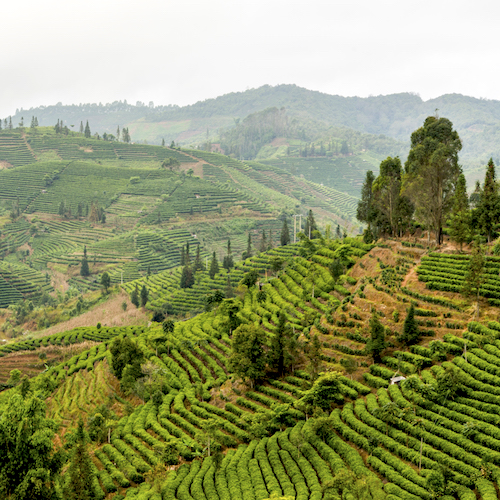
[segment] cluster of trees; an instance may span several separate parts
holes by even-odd
[[[242,120],[235,119],[234,127],[220,132],[219,138],[221,149],[228,155],[246,159],[252,159],[263,154],[265,148],[276,138],[294,139],[302,142],[304,146],[296,147],[288,147],[287,156],[297,156],[306,157],[347,155],[353,151],[365,149],[386,155],[388,151],[403,150],[402,144],[389,137],[368,134],[345,127],[327,125],[323,118],[303,119],[289,117],[286,108],[271,107],[262,111],[254,112]],[[207,134],[207,139],[203,147],[209,151],[212,145]],[[332,121],[330,117],[325,121]]]
[[[46,418],[46,406],[42,398],[36,395],[32,389],[28,380],[24,379],[15,391],[10,396],[3,411],[0,421],[0,490],[0,498],[28,499],[26,498],[46,499],[59,498],[56,487],[58,477],[65,460],[65,453],[61,450],[55,450],[54,441],[56,426],[55,422]],[[65,498],[71,499],[76,498],[68,494]]]
[[[388,346],[385,339],[385,328],[380,321],[375,310],[373,312],[369,322],[370,333],[370,337],[366,345],[366,353],[372,356],[374,363],[380,363],[382,359],[382,354]],[[409,346],[418,343],[422,334],[418,327],[415,317],[415,309],[413,303],[408,310],[403,326],[403,330],[401,334],[397,336],[397,340],[404,346]]]
[[[317,335],[312,336],[309,341],[302,342],[287,322],[284,314],[279,314],[277,327],[268,346],[267,336],[263,329],[253,324],[240,324],[234,331],[232,338],[232,353],[230,357],[228,367],[230,371],[252,387],[266,376],[284,376],[293,372],[296,365],[302,357],[306,360],[311,383],[300,400],[296,404],[297,408],[310,414],[318,410],[328,412],[333,404],[343,401],[340,391],[339,379],[340,374],[336,372],[322,373],[322,352],[321,343]],[[288,413],[282,408],[283,419]]]
[[[138,308],[140,307],[144,307],[147,303],[149,299],[149,292],[146,286],[147,285],[143,285],[140,292],[139,291],[137,284],[134,289],[130,295],[130,299],[133,305],[134,305]]]
[[[273,334],[269,348],[267,348],[267,335],[263,329],[253,324],[240,324],[234,330],[232,340],[232,352],[229,362],[230,370],[253,387],[254,382],[263,378],[266,373],[282,376],[292,372],[300,357],[301,351],[309,361],[309,370],[313,379],[317,378],[321,365],[321,344],[317,336],[313,336],[309,342],[303,343],[299,341],[298,336],[287,322],[285,314],[279,314],[277,327]],[[247,273],[247,279],[241,281],[249,287],[255,286],[256,278]],[[257,292],[257,300],[261,299],[258,295],[263,292]],[[226,300],[227,304],[235,300]],[[222,308],[223,314],[226,308]]]
[[[170,170],[171,171],[175,171],[179,170],[180,166],[180,162],[177,158],[169,157],[170,158],[164,160],[162,163],[162,168],[166,168]]]
[[[7,130],[13,130],[12,119],[10,116],[9,119],[5,118],[3,124],[4,122],[3,128]],[[2,121],[0,118],[0,130],[2,130]]]
[[[369,225],[364,235],[368,241],[383,234],[398,236],[405,232],[415,221],[435,233],[438,245],[442,240],[442,229],[453,207],[455,191],[461,172],[458,162],[458,153],[462,147],[461,141],[450,120],[430,115],[425,121],[423,126],[411,134],[411,148],[403,170],[400,159],[389,157],[381,163],[379,176],[375,178],[373,172],[368,171],[362,190],[362,196],[357,208],[357,219]]]
[[[68,135],[69,133],[69,129],[66,124],[64,126],[63,121],[58,119],[56,124],[54,128],[56,134],[61,134]],[[35,128],[34,122],[32,119],[32,124],[31,128]],[[88,127],[88,123],[87,121],[87,125]]]
[[[88,217],[90,222],[95,223],[99,222],[104,224],[106,221],[106,215],[104,209],[100,207],[97,201],[91,202],[90,209],[88,203],[80,202],[78,204],[76,213],[73,215],[70,204],[65,200],[61,200],[58,209],[58,214],[61,216],[69,219],[73,217],[75,218]],[[51,185],[59,176],[59,172],[55,171],[51,177],[47,174],[43,177],[47,186]]]
[[[325,148],[323,141],[319,141],[319,146],[316,146],[315,143],[306,144],[303,148],[299,148],[299,156],[304,157],[328,156],[337,155],[348,155],[350,151],[348,144],[346,140],[342,140],[341,143],[340,150],[337,141],[332,141],[330,140]]]
[[[181,260],[180,265],[183,266],[180,283],[180,288],[190,288],[194,285],[195,281],[195,273],[200,270],[205,270],[205,266],[201,258],[200,251],[200,246],[198,243],[196,250],[196,255],[193,263],[190,254],[190,247],[189,242],[181,248]],[[215,257],[215,251],[214,253],[214,259]]]
[[[140,345],[129,337],[115,338],[110,347],[112,358],[111,363],[113,372],[120,381],[120,387],[126,395],[133,394],[146,401],[152,400],[155,405],[161,404],[163,395],[169,392],[171,388],[168,382],[168,375],[154,363],[145,357]],[[174,329],[174,321],[167,320],[162,323],[162,331],[154,336],[148,338],[148,344],[154,349],[157,355],[170,354],[170,344],[169,337]],[[95,422],[95,434],[101,441],[105,439],[104,434],[109,429],[109,425],[103,424],[102,420],[113,420],[113,415],[102,408],[98,413],[102,414],[101,422]]]

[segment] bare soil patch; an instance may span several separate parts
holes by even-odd
[[[149,318],[146,314],[143,308],[137,308],[131,303],[128,295],[123,291],[117,295],[110,298],[110,299],[79,316],[53,326],[42,331],[40,336],[44,336],[69,330],[77,327],[88,326],[95,326],[98,322],[107,327],[117,327],[122,326],[148,324]],[[122,305],[125,301],[127,305],[127,309],[123,312]]]

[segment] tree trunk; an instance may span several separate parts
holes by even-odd
[[[441,245],[442,241],[442,229],[439,225],[436,230],[436,242],[438,246]]]

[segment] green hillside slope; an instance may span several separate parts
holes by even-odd
[[[459,500],[496,498],[500,475],[500,455],[497,408],[500,324],[492,319],[497,311],[484,306],[480,322],[467,323],[469,304],[452,292],[429,290],[415,272],[418,267],[430,268],[425,249],[394,241],[372,248],[356,240],[308,240],[285,253],[263,253],[245,262],[241,271],[260,270],[259,285],[239,288],[238,295],[189,320],[176,322],[170,330],[157,323],[141,327],[83,327],[54,335],[21,339],[0,348],[0,380],[7,389],[0,394],[0,415],[8,414],[15,423],[24,404],[44,409],[59,427],[58,435],[72,447],[71,433],[81,415],[90,438],[86,446],[91,460],[90,486],[92,498],[183,499],[197,496],[211,500],[223,498],[365,498],[393,500],[445,498]],[[232,363],[238,322],[246,328],[261,328],[267,371],[252,381],[241,382],[241,370]],[[371,364],[368,318],[376,314],[386,333],[386,344],[380,362]],[[271,367],[277,338],[283,334],[293,340],[294,357],[281,374]],[[31,379],[30,389],[11,378],[8,369],[16,366],[23,372],[39,369],[33,359],[44,352],[52,357],[44,372]],[[414,304],[421,338],[409,347],[402,342],[403,316],[409,304]],[[329,269],[340,258],[346,273],[335,281]],[[271,274],[268,267],[277,256],[283,257],[283,270]],[[59,492],[70,478],[68,473],[54,479]],[[395,373],[407,377],[399,385],[389,385]],[[122,364],[127,349],[134,349],[134,358]],[[285,314],[285,333],[281,330],[279,314]]]
[[[119,102],[103,105],[92,104],[66,106],[60,105],[18,111],[13,118],[14,123],[18,123],[22,117],[37,116],[40,125],[53,126],[59,118],[69,127],[77,131],[81,121],[89,120],[93,132],[116,134],[117,125],[129,127],[135,141],[147,140],[159,144],[163,139],[169,144],[172,140],[185,144],[201,143],[206,140],[207,129],[210,136],[215,136],[220,128],[233,126],[235,121],[270,107],[285,108],[290,115],[306,123],[310,120],[319,121],[331,126],[346,127],[365,133],[378,135],[383,134],[401,141],[407,141],[409,134],[420,125],[425,117],[436,112],[451,119],[464,142],[462,161],[466,170],[474,169],[483,164],[492,156],[498,164],[500,157],[498,146],[500,106],[498,101],[480,99],[454,94],[446,95],[424,102],[419,96],[412,94],[397,94],[386,96],[372,96],[367,98],[334,96],[290,85],[280,85],[273,87],[268,85],[259,88],[225,95],[188,106],[146,106],[140,102],[136,105]]]
[[[144,276],[172,270],[180,265],[184,245],[192,245],[192,257],[199,244],[203,261],[215,251],[221,261],[229,238],[237,258],[246,249],[248,236],[253,239],[254,248],[258,248],[263,232],[272,248],[278,244],[284,219],[293,227],[291,215],[314,210],[319,221],[358,232],[355,216],[356,198],[340,191],[312,183],[283,169],[254,162],[241,162],[217,153],[87,139],[76,133],[58,134],[51,128],[0,131],[0,161],[4,167],[0,172],[0,207],[1,213],[0,252],[5,263],[11,264],[19,280],[27,280],[27,284],[14,287],[12,278],[4,282],[3,307],[29,297],[40,299],[61,277],[64,292],[69,285],[75,292],[98,289],[100,277],[105,270],[110,274],[112,282],[127,282]],[[80,277],[81,263],[86,251],[91,275]],[[44,289],[38,278],[30,277],[31,270],[43,276],[48,288]]]

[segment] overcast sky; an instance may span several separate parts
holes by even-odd
[[[308,1],[278,0],[176,0],[141,0],[86,0],[82,2],[55,0],[25,0],[21,2],[5,2],[2,6],[2,49],[0,53],[0,118],[13,114],[16,109],[61,103],[111,102],[121,100],[185,105],[216,96],[269,84],[289,83],[331,94],[366,96],[416,91],[425,100],[448,92],[500,100],[500,2],[496,0],[393,0]]]

